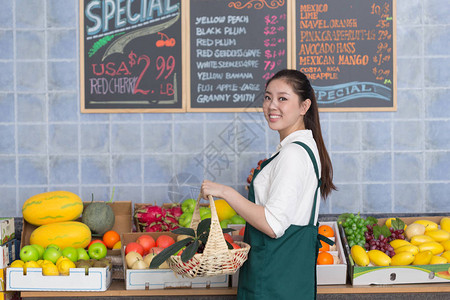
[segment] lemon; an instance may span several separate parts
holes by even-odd
[[[59,272],[57,266],[51,262],[47,262],[49,263],[44,263],[42,266],[42,274],[46,276],[58,276],[59,274]]]
[[[69,275],[70,271],[70,268],[76,268],[76,267],[75,263],[68,259],[60,261],[60,262],[57,266],[57,268],[60,274],[63,275]]]
[[[114,244],[112,249],[121,249],[121,241],[119,241]]]
[[[63,261],[70,260],[66,257],[62,256],[60,256],[57,260],[55,264],[57,266]]]
[[[219,200],[215,200],[214,202],[219,220],[220,223],[223,220],[229,219],[235,215],[236,215],[236,213],[232,207],[223,199],[217,199]]]
[[[25,276],[27,273],[28,268],[40,268],[40,267],[37,263],[36,261],[29,261],[25,262],[23,266]]]
[[[385,224],[389,229],[391,227],[391,223],[393,219],[394,220],[397,218],[388,218],[385,223]]]
[[[15,268],[23,268],[24,264],[25,263],[21,260],[16,260],[12,262],[10,266],[10,267]]]

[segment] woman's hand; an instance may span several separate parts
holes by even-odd
[[[201,193],[203,198],[207,200],[209,195],[216,197],[223,198],[224,191],[227,187],[227,186],[213,182],[208,180],[204,180],[201,186]]]

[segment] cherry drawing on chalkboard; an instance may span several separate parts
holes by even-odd
[[[174,47],[176,42],[174,38],[169,38],[166,34],[159,32],[158,33],[161,37],[160,36],[160,40],[156,41],[155,45],[158,47],[164,47],[162,46],[170,47]]]

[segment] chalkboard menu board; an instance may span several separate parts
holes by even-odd
[[[243,1],[191,0],[189,17],[190,75],[188,111],[230,111],[259,110],[262,105],[265,83],[274,73],[288,66],[288,58],[291,52],[289,45],[289,16],[288,1]]]
[[[81,97],[81,112],[135,112],[158,111],[185,111],[182,101],[182,56],[182,17],[181,0],[139,1],[114,1],[80,0]]]
[[[340,111],[396,110],[395,29],[395,0],[335,0],[331,1],[319,0],[297,0],[295,7],[295,68],[303,72],[309,77],[314,88],[321,111]]]

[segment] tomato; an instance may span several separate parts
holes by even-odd
[[[234,241],[231,235],[227,233],[222,234],[224,235],[225,240],[229,242],[230,244],[234,242]]]
[[[105,232],[102,239],[107,248],[112,249],[115,244],[119,241],[120,241],[120,236],[116,231],[112,230]]]
[[[146,235],[142,235],[138,237],[136,241],[137,243],[143,246],[144,250],[144,255],[148,253],[152,247],[155,247],[155,241],[152,236]]]
[[[90,246],[95,243],[99,243],[97,242],[104,244],[106,247],[106,244],[102,241],[104,240],[99,239],[95,239],[91,241],[86,248],[89,249]]]
[[[144,250],[143,246],[135,242],[130,242],[132,243],[128,243],[125,248],[125,254],[128,254],[130,252],[136,252],[140,254],[142,255],[140,256],[144,256]]]
[[[166,248],[175,243],[175,240],[171,237],[167,235],[162,235],[158,237],[156,241],[156,246],[159,247]]]

